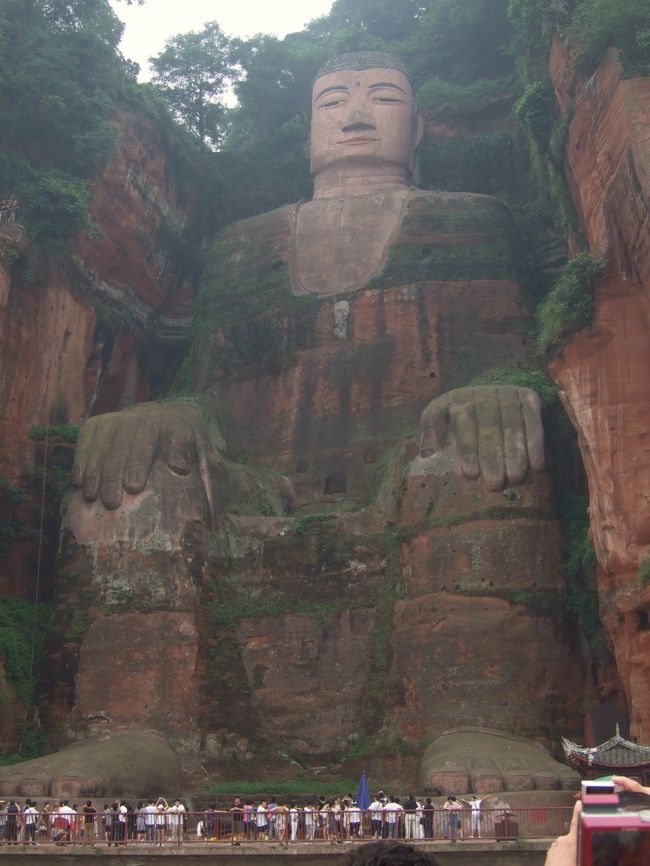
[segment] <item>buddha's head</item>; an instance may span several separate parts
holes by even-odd
[[[422,126],[414,105],[411,81],[405,64],[396,56],[382,52],[357,52],[336,56],[322,66],[314,81],[312,97],[311,142],[311,171],[318,196],[319,188],[332,184],[338,187],[351,183],[353,191],[362,191],[366,182],[383,178],[405,186],[414,164],[414,153],[421,136]]]

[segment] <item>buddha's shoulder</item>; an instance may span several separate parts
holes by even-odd
[[[433,231],[465,230],[469,231],[485,230],[490,227],[502,229],[513,225],[512,215],[504,203],[491,196],[477,193],[411,190],[407,198],[405,219],[406,225],[419,223]]]
[[[250,251],[256,248],[263,248],[268,249],[279,244],[286,245],[295,217],[299,204],[291,204],[238,221],[224,228],[217,236],[214,243],[220,248],[221,255],[229,248],[236,250],[244,246]]]

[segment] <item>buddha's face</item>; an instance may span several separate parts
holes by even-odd
[[[311,144],[311,174],[315,177],[325,169],[334,168],[344,173],[347,166],[355,173],[359,172],[364,163],[373,168],[384,165],[391,170],[405,171],[409,166],[414,145],[415,127],[415,113],[411,85],[403,73],[393,69],[378,68],[358,71],[342,70],[322,75],[314,84],[312,99]]]

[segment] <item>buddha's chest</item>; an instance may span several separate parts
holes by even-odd
[[[379,194],[366,196],[319,200],[304,204],[295,210],[289,255],[291,288],[294,295],[307,295],[330,296],[360,289],[383,270],[390,249],[401,231],[405,208],[406,198],[404,194]]]

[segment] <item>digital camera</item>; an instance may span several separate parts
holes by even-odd
[[[650,797],[636,794],[621,793],[612,781],[582,781],[582,810],[579,823],[578,848],[578,866],[650,866]]]

